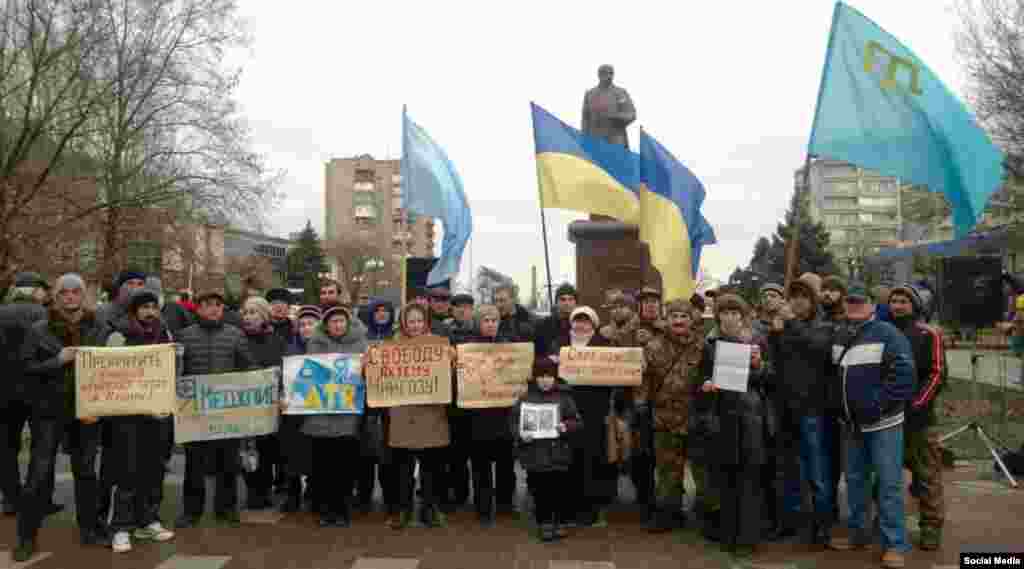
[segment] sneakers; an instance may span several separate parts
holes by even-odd
[[[112,548],[115,553],[126,553],[132,550],[132,546],[129,532],[120,531],[115,533],[112,542]]]
[[[175,536],[174,532],[163,527],[159,521],[156,521],[143,528],[138,528],[133,532],[133,537],[140,540],[162,542],[171,540]]]
[[[886,550],[882,557],[881,564],[884,569],[900,569],[905,567],[905,558],[903,553],[891,550]]]
[[[835,551],[844,551],[863,550],[868,548],[868,544],[865,540],[836,537],[832,537],[828,543],[828,548]]]

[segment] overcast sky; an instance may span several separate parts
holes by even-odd
[[[462,264],[462,275],[483,264],[510,275],[527,288],[532,264],[544,280],[544,264],[529,105],[533,100],[570,124],[579,126],[583,93],[597,83],[596,68],[604,62],[616,66],[616,83],[630,91],[639,115],[630,135],[635,151],[639,125],[661,141],[702,180],[708,192],[703,211],[717,233],[718,245],[705,248],[702,262],[708,272],[725,280],[735,267],[748,264],[757,237],[770,234],[787,207],[793,188],[793,171],[803,163],[834,5],[830,0],[683,2],[520,1],[516,2],[274,2],[243,0],[242,13],[255,42],[239,61],[245,68],[237,95],[252,126],[258,151],[268,154],[271,166],[286,170],[285,201],[271,219],[273,232],[282,235],[299,230],[309,218],[322,235],[324,224],[324,162],[368,152],[378,158],[401,156],[401,105],[445,148],[461,174],[473,210],[475,233]],[[903,41],[956,92],[962,92],[963,74],[954,56],[954,33],[958,24],[951,0],[855,0],[850,3]],[[583,214],[548,209],[553,281],[574,280],[574,248],[567,240],[567,224]]]

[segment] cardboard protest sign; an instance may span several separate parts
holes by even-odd
[[[366,391],[365,383],[361,375],[361,354],[317,354],[311,355],[285,357],[283,371],[285,400],[287,404],[284,414],[295,415],[326,414],[364,414]]]
[[[563,347],[560,352],[559,361],[559,376],[571,384],[580,385],[621,386],[638,386],[642,384],[643,348],[571,347]]]
[[[447,338],[431,336],[386,342],[370,347],[366,353],[365,368],[368,404],[372,407],[388,407],[430,404],[449,404],[452,399],[450,344]]]
[[[252,371],[209,375],[186,376],[178,379],[176,392],[178,405],[175,411],[175,442],[179,444],[191,442],[250,437],[271,434],[277,431],[279,418],[278,399],[279,367]]]
[[[479,408],[512,407],[526,391],[531,374],[534,356],[534,345],[530,343],[480,344],[470,343],[458,346],[457,368],[458,392],[457,405],[461,408]]]
[[[134,415],[152,415],[171,414],[174,409],[174,395],[176,371],[176,357],[173,343],[147,346],[106,348],[102,347],[78,347],[75,364],[76,404],[76,414],[77,418]]]

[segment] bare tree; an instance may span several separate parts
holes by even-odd
[[[357,298],[369,279],[376,279],[378,275],[391,274],[388,270],[388,252],[377,245],[370,237],[359,234],[353,234],[346,237],[328,242],[324,247],[326,255],[335,259],[340,270],[339,279],[350,293],[353,298]],[[374,288],[371,282],[369,288]]]
[[[994,140],[1006,153],[1008,169],[1018,177],[1024,175],[1024,3],[1019,0],[961,0],[959,7],[961,28],[957,35],[957,50],[968,79],[968,94],[978,117]]]

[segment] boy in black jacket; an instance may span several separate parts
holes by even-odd
[[[573,458],[573,449],[567,435],[581,428],[582,421],[567,384],[557,378],[557,365],[547,358],[540,358],[534,363],[533,378],[527,392],[512,411],[513,434],[519,442],[519,458],[521,464],[528,474],[528,485],[533,495],[537,523],[540,528],[542,541],[551,542],[565,535],[558,529],[558,523],[567,521],[575,514],[562,505],[567,503],[559,494],[570,486],[569,473]],[[558,437],[551,439],[537,439],[528,431],[521,430],[520,419],[523,404],[540,405],[558,405]]]

